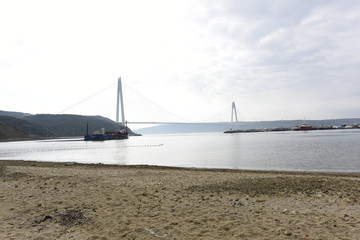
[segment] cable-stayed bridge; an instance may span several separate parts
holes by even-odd
[[[123,84],[120,77],[117,82],[116,110],[116,121],[121,123],[125,125],[126,122],[129,124],[157,125],[162,124],[189,124],[212,123],[223,123],[229,121],[210,121],[219,115],[224,116],[226,111],[226,117],[230,115],[229,108],[224,108],[221,112],[206,120],[202,121],[191,121],[169,111],[163,107],[159,105],[136,90],[125,84],[126,89],[129,90],[137,95],[147,103],[149,108],[153,108],[148,111],[156,109],[156,110],[166,114],[171,120],[155,121],[157,120],[134,121],[128,120],[127,122],[125,116],[125,108],[126,108],[124,101],[123,88]],[[101,90],[95,93],[75,104],[74,104],[58,113],[61,114],[83,103],[105,91],[114,87],[116,83],[112,83],[112,84]],[[234,102],[231,116],[233,119],[234,109]],[[237,120],[236,109],[235,110],[236,121]],[[127,99],[125,99],[125,102],[128,103]]]

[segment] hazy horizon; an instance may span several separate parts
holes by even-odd
[[[322,121],[331,120],[352,119],[360,119],[360,117],[350,117],[344,118],[346,117],[341,117],[339,118],[335,118],[315,119],[279,119],[259,120],[251,120],[247,121],[243,120],[239,120],[238,122],[268,122],[287,121],[305,121],[303,122],[310,121]],[[11,112],[27,114],[34,115],[48,115],[46,114],[53,115],[63,115],[61,114],[68,115],[91,116],[98,116],[107,118],[114,121],[116,120],[114,120],[105,116],[99,115],[87,115],[72,113],[60,113],[56,114],[46,113],[33,113],[16,111],[12,111],[1,109],[0,110],[0,114],[1,112],[2,111],[7,112]],[[206,122],[170,122],[168,123],[181,124],[202,124],[223,123],[230,123],[231,119],[229,118],[228,120],[216,122],[215,121],[211,122],[210,121]],[[159,124],[154,124],[144,123],[144,125],[158,125],[163,122],[164,123],[166,123],[166,121],[159,121]],[[136,121],[136,124],[141,125],[141,122],[137,123]]]

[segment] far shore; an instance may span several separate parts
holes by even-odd
[[[360,239],[360,173],[257,171],[218,169],[207,169],[143,166],[130,166],[49,162],[0,160],[0,210],[1,214],[0,239],[153,239],[337,239]]]

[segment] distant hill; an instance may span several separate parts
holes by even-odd
[[[107,118],[100,116],[84,116],[80,115],[60,114],[56,115],[50,114],[38,114],[24,117],[24,120],[39,125],[52,131],[58,136],[64,137],[77,136],[82,136],[86,134],[87,124],[89,125],[89,134],[93,131],[98,129],[103,128],[108,131],[113,131],[122,127],[122,125]],[[128,131],[131,132],[131,130]]]
[[[21,130],[29,135],[34,135],[42,137],[63,137],[82,136],[86,134],[86,126],[89,125],[89,133],[95,130],[103,128],[108,131],[113,131],[122,127],[120,123],[115,122],[110,119],[100,116],[89,116],[65,114],[42,114],[32,115],[27,113],[3,111],[0,110],[0,122],[8,125],[2,127],[9,129],[11,126]],[[136,131],[141,134],[160,134],[210,132],[223,132],[232,129],[238,128],[243,130],[254,129],[259,129],[281,127],[289,128],[300,125],[305,122],[302,120],[280,120],[278,121],[238,122],[238,125],[227,122],[217,123],[190,123],[168,124],[159,125],[154,127],[143,128]],[[305,123],[315,126],[351,125],[360,122],[360,118],[348,118],[346,119],[308,120]],[[129,133],[133,133],[129,128]]]
[[[30,135],[25,131],[22,129],[18,128],[15,126],[7,124],[3,122],[0,122],[0,141],[11,140],[22,140],[31,139]]]
[[[50,130],[42,127],[41,126],[23,119],[15,117],[0,115],[0,123],[2,123],[6,124],[7,128],[15,128],[20,130],[25,133],[28,137],[32,136],[47,137],[52,137],[56,136],[56,134]],[[12,137],[7,134],[5,135],[10,138]],[[3,131],[5,131],[5,125],[2,127],[4,127]],[[13,136],[16,137],[16,134]]]
[[[0,123],[2,123],[2,127],[0,131],[0,135],[3,141],[14,138],[18,139],[18,133],[14,130],[17,129],[26,135],[22,136],[27,139],[36,136],[40,138],[55,137],[63,137],[82,136],[86,134],[87,128],[87,123],[89,126],[89,133],[100,128],[104,128],[108,131],[113,131],[117,129],[121,129],[122,125],[107,118],[100,116],[88,116],[64,114],[40,114],[34,115],[18,112],[0,111]],[[129,133],[134,133],[129,129],[128,129]]]
[[[238,128],[243,130],[254,129],[260,129],[280,127],[291,128],[303,124],[305,120],[281,120],[277,121],[269,121],[247,122],[238,122],[237,127],[235,123],[232,124],[228,122],[216,123],[190,123],[168,124],[164,124],[152,127],[144,128],[136,130],[141,134],[168,134],[185,133],[208,132],[223,132],[231,129],[236,129]],[[327,126],[344,125],[342,124],[351,125],[356,123],[360,123],[360,118],[352,118],[348,119],[339,119],[317,120],[312,120],[306,121],[306,123],[315,126]]]
[[[26,116],[31,116],[32,114],[20,112],[6,111],[0,110],[0,115],[5,116],[9,116],[22,119],[23,118]]]

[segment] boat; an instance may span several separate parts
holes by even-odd
[[[123,129],[117,129],[116,131],[110,132],[105,132],[105,129],[103,128],[99,130],[95,131],[91,134],[88,134],[88,125],[87,128],[87,133],[84,137],[84,141],[100,141],[111,140],[128,139],[129,134],[126,127],[125,127],[124,131]]]
[[[295,126],[294,129],[294,130],[301,131],[316,130],[320,129],[316,127],[313,127],[313,126],[303,123],[305,124],[303,124],[299,126]]]
[[[114,132],[105,132],[104,134],[100,133],[98,134],[85,135],[84,140],[87,141],[96,141],[113,140],[124,139],[128,139],[128,133],[126,132],[120,131],[116,131]]]

